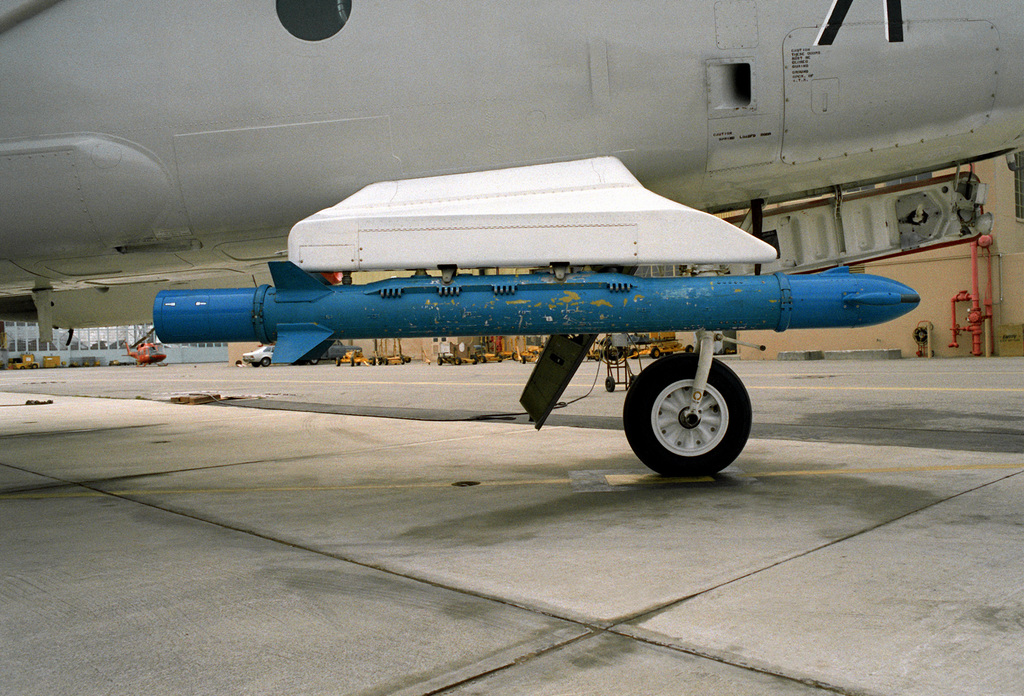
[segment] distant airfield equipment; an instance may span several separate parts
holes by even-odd
[[[405,355],[402,350],[401,341],[399,338],[382,338],[374,341],[374,353],[369,360],[369,365],[399,365],[411,363],[411,357]],[[386,332],[380,334],[380,336],[386,336]]]
[[[167,355],[162,352],[160,345],[149,341],[149,339],[155,334],[155,329],[150,329],[145,335],[130,346],[125,342],[127,355],[135,359],[137,365],[146,365],[159,363],[166,359]]]
[[[362,349],[357,348],[347,351],[344,356],[336,358],[336,366],[341,366],[343,363],[353,367],[361,365],[371,365],[370,360],[364,356]]]
[[[456,365],[462,365],[464,360],[457,354],[448,352],[438,354],[437,363],[439,366],[447,364]]]
[[[26,353],[14,358],[9,358],[7,367],[12,370],[27,369],[38,369],[40,366],[36,360],[35,355]]]

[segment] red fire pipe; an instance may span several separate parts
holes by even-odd
[[[972,335],[972,356],[982,356],[982,335],[984,331],[984,320],[993,318],[992,309],[992,280],[991,253],[989,249],[993,242],[991,235],[983,235],[971,242],[971,292],[961,291],[951,299],[952,324],[951,328],[952,336],[951,348],[959,348],[957,339],[961,331],[969,331]],[[978,248],[985,248],[988,254],[988,290],[987,297],[984,303],[986,309],[982,312],[978,273]],[[968,313],[968,327],[962,327],[956,321],[956,303],[971,301],[972,305]]]
[[[993,280],[991,247],[993,242],[992,235],[983,235],[979,240],[979,245],[985,249],[987,260],[987,290],[985,302],[985,315],[989,320],[989,346],[995,346],[995,331],[993,307]]]
[[[972,306],[968,314],[969,330],[972,334],[972,355],[981,356],[981,335],[983,328],[983,314],[980,304],[980,295],[978,273],[978,240],[971,242]]]

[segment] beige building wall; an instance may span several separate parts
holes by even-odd
[[[242,354],[255,350],[260,344],[256,342],[246,342],[242,343],[228,343],[228,363],[232,365],[237,365],[242,363]]]
[[[932,346],[936,357],[965,357],[971,354],[972,334],[962,331],[958,339],[959,348],[951,348],[952,334],[951,299],[961,291],[971,292],[971,248],[969,244],[918,253],[863,265],[866,272],[894,279],[915,288],[922,297],[917,309],[902,318],[882,325],[855,329],[797,330],[781,333],[766,331],[741,332],[739,339],[767,345],[768,351],[764,353],[746,347],[739,349],[743,359],[775,359],[780,351],[882,349],[900,349],[905,357],[913,357],[918,349],[912,334],[920,322],[931,322],[934,327]],[[976,173],[989,187],[986,211],[994,214],[993,243],[991,249],[992,293],[994,325],[1024,323],[1024,221],[1016,219],[1014,199],[1014,174],[1007,168],[1005,157],[977,164]],[[978,271],[981,296],[987,296],[988,256],[983,250],[979,255]],[[956,320],[962,328],[967,325],[970,302],[957,304]]]

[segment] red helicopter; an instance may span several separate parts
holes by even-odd
[[[150,330],[148,333],[129,347],[125,340],[127,354],[135,359],[139,365],[156,364],[166,359],[166,354],[160,352],[161,346],[156,343],[148,342],[148,340],[153,334],[155,330]]]

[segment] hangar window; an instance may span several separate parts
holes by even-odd
[[[320,41],[330,38],[339,32],[348,20],[351,10],[351,0],[277,0],[276,5],[278,17],[285,29],[294,36],[305,41]]]

